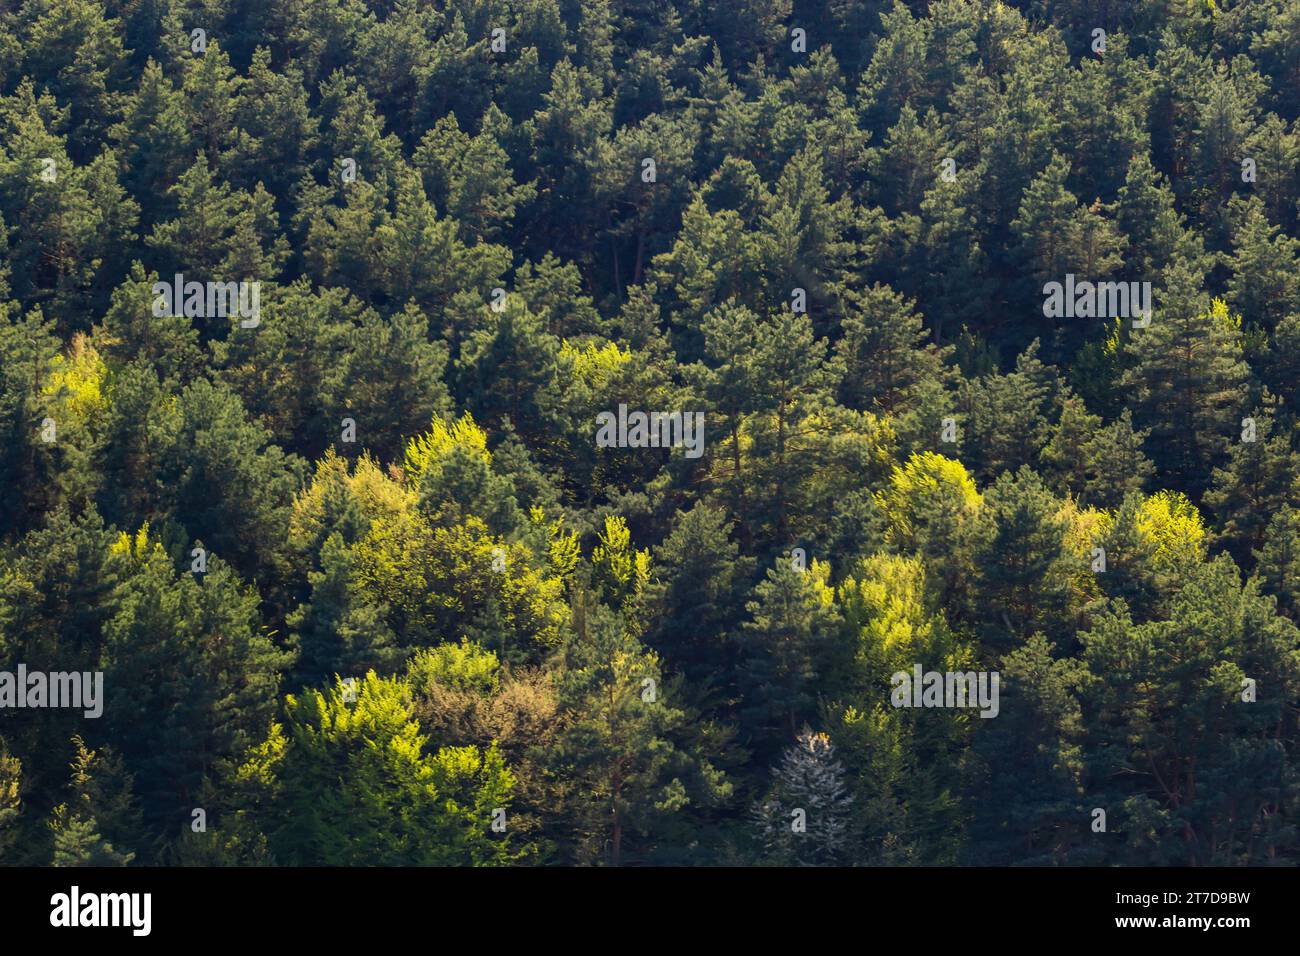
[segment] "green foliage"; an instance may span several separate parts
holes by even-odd
[[[711,765],[705,754],[680,744],[689,715],[675,702],[672,685],[664,681],[655,652],[646,650],[618,616],[598,604],[587,605],[584,597],[578,603],[573,637],[563,648],[565,666],[558,695],[569,718],[559,744],[558,764],[577,787],[570,810],[575,835],[574,852],[577,860],[618,865],[628,859],[653,859],[693,807],[710,805],[728,795],[731,787]]]
[[[1005,472],[985,494],[973,545],[975,618],[980,621],[986,642],[993,646],[1004,646],[1037,631],[1055,634],[1066,628],[1067,586],[1066,520],[1059,512],[1059,504],[1034,472],[1024,467],[1013,475]]]
[[[1206,463],[1217,464],[1226,452],[1242,402],[1246,366],[1242,359],[1240,317],[1234,317],[1220,299],[1207,306],[1200,291],[1200,279],[1191,271],[1180,266],[1171,271],[1165,301],[1157,306],[1149,328],[1134,333],[1131,342],[1135,363],[1122,380],[1135,399],[1134,423],[1150,430],[1149,446],[1156,466],[1176,477],[1183,486],[1198,494],[1209,484]]]
[[[102,720],[59,706],[6,711],[0,750],[0,855],[5,862],[70,865],[420,864],[1281,865],[1299,862],[1300,300],[1300,21],[1296,1],[1139,3],[834,0],[545,0],[272,4],[32,0],[0,17],[0,663],[105,676]],[[997,719],[963,708],[897,707],[892,678],[915,669],[1001,675]],[[597,417],[620,409],[703,419],[698,447],[598,446]],[[155,283],[256,283],[258,315],[156,314]],[[1077,284],[1132,283],[1133,305],[1051,315],[1044,297],[1070,275]],[[1108,834],[1088,826],[1095,807],[1109,810]]]
[[[22,763],[8,752],[7,745],[0,746],[0,860],[11,863],[14,859],[13,852],[19,838],[18,824],[22,813],[21,789],[22,785]]]
[[[515,780],[495,747],[441,747],[431,750],[413,717],[410,688],[403,681],[378,678],[373,672],[357,683],[354,702],[346,701],[343,685],[286,698],[286,729],[273,728],[271,740],[283,733],[283,744],[260,756],[264,772],[276,774],[281,785],[270,813],[274,824],[269,841],[278,861],[290,865],[500,865],[511,861],[509,838],[491,831],[493,811],[507,810]]]
[[[111,755],[89,750],[80,737],[73,737],[76,752],[69,789],[70,802],[55,806],[49,826],[53,834],[53,866],[127,866],[135,857],[135,853],[115,850],[107,835],[120,844],[138,843],[141,838],[139,812],[133,805],[130,776],[123,769],[121,762]]]
[[[754,599],[746,604],[751,618],[742,625],[740,679],[745,705],[742,715],[756,743],[770,747],[774,740],[794,738],[800,725],[812,716],[824,661],[838,620],[832,590],[826,583],[830,568],[815,561],[805,570],[796,569],[793,559],[783,559],[767,570],[766,577],[753,590]]]

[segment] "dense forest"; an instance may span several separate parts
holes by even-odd
[[[1300,0],[31,0],[0,13],[0,862],[22,865],[1238,865],[1300,862]]]

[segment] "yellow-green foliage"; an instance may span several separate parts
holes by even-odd
[[[535,569],[529,549],[521,543],[508,544],[491,536],[483,522],[472,515],[453,527],[431,527],[425,518],[412,511],[378,518],[354,549],[358,585],[379,604],[386,604],[401,617],[400,624],[412,639],[434,642],[476,635],[471,629],[484,625],[489,611],[509,633],[496,639],[549,645],[557,642],[566,619],[562,579]],[[503,557],[505,570],[497,570]]]
[[[934,606],[926,585],[927,572],[923,561],[917,557],[886,554],[877,554],[861,559],[838,589],[839,608],[849,637],[853,644],[859,673],[868,681],[883,681],[896,669],[910,669],[913,663],[924,662],[931,666],[946,664],[951,669],[962,669],[972,658],[970,649],[959,642],[949,628],[941,611]]]
[[[884,476],[893,468],[897,437],[893,421],[865,411],[839,410],[833,417],[821,412],[809,415],[801,427],[800,434],[817,436],[813,440],[821,444],[826,465],[813,479],[813,486],[820,494],[837,495],[846,478],[860,487],[864,476],[869,480]]]
[[[1211,316],[1218,325],[1225,331],[1235,334],[1241,334],[1242,316],[1238,313],[1234,313],[1230,311],[1225,300],[1220,298],[1216,298],[1212,301]]]
[[[120,532],[117,538],[110,546],[109,551],[111,555],[117,556],[127,559],[129,563],[136,565],[140,564],[154,552],[162,550],[162,545],[159,540],[150,536],[147,522],[133,535],[125,531]]]
[[[498,686],[500,663],[495,653],[465,639],[458,643],[448,643],[418,650],[407,663],[407,675],[412,687],[419,689],[435,684],[456,690],[471,691],[482,694],[492,694]]]
[[[608,385],[631,358],[631,352],[619,348],[617,344],[612,342],[598,348],[592,343],[581,349],[565,339],[558,356],[561,367],[571,367],[573,377],[591,390],[598,391]]]
[[[534,506],[530,511],[530,523],[545,534],[549,564],[555,573],[561,577],[566,577],[572,573],[581,557],[579,538],[577,532],[566,530],[562,521],[548,521],[544,512],[540,507]]]
[[[904,465],[893,470],[885,490],[876,494],[877,501],[885,516],[887,539],[895,546],[908,551],[917,546],[918,519],[942,514],[949,515],[959,521],[974,515],[980,506],[981,498],[973,480],[961,462],[930,452],[912,455]]]
[[[41,393],[50,399],[50,412],[62,428],[72,424],[84,424],[100,416],[106,407],[105,390],[107,368],[100,354],[89,344],[83,334],[73,338],[69,353],[57,355],[52,359],[50,370]]]
[[[1113,357],[1119,354],[1121,345],[1123,326],[1123,318],[1115,318],[1111,325],[1111,330],[1104,342],[1103,353],[1109,357]]]
[[[341,500],[350,499],[355,502],[364,521],[371,522],[381,517],[392,517],[415,505],[415,494],[386,473],[379,463],[368,455],[364,455],[351,465],[330,448],[317,464],[311,483],[296,497],[290,523],[290,540],[300,545],[319,541],[325,528],[329,526],[330,516],[336,514]]]
[[[16,758],[11,756],[4,747],[0,744],[0,848],[4,847],[5,833],[3,827],[12,823],[13,819],[17,817],[21,809],[21,762]]]
[[[340,682],[325,692],[314,690],[286,697],[288,747],[277,745],[269,771],[279,776],[286,824],[280,832],[290,859],[306,845],[328,865],[345,865],[362,861],[392,864],[481,865],[508,861],[507,846],[490,833],[492,811],[508,806],[516,782],[495,744],[483,750],[473,746],[444,746],[430,752],[429,741],[414,718],[413,692],[406,680],[380,678],[371,670],[356,688],[355,699],[346,699]],[[389,855],[376,858],[377,850]]]
[[[833,726],[833,740],[842,750],[867,754],[874,778],[884,780],[901,776],[911,768],[915,755],[906,725],[899,717],[899,712],[878,702],[865,709],[850,705],[843,712]]]
[[[354,736],[376,739],[386,738],[388,747],[417,759],[424,742],[417,725],[412,721],[413,711],[412,695],[409,687],[404,681],[379,677],[371,670],[355,689],[356,700],[350,705],[344,700],[345,693],[340,679],[334,688],[323,691],[311,689],[299,695],[288,694],[286,698],[286,711],[294,723],[298,738],[305,740]]]
[[[450,807],[458,815],[462,815],[470,825],[477,827],[480,820],[487,824],[479,831],[486,835],[494,808],[507,806],[516,784],[513,776],[495,742],[483,749],[473,746],[442,746],[434,753],[430,761],[433,772],[433,782],[446,807]]]
[[[631,536],[625,519],[620,516],[607,516],[598,543],[593,551],[592,561],[598,576],[622,601],[641,592],[649,581],[650,571],[650,555],[648,550],[635,550],[631,544]]]
[[[1072,498],[1066,498],[1059,513],[1066,523],[1065,545],[1068,553],[1082,559],[1089,558],[1092,549],[1104,530],[1106,523],[1106,512],[1092,508],[1080,508]]]
[[[235,773],[235,784],[242,790],[267,791],[274,786],[278,772],[286,753],[289,743],[281,723],[273,722],[270,726],[266,739],[250,749],[244,762],[240,764]],[[288,695],[288,699],[293,700],[292,695]]]
[[[1075,560],[1071,574],[1072,589],[1078,602],[1084,603],[1101,595],[1101,591],[1096,574],[1092,568],[1092,549],[1096,546],[1108,524],[1107,512],[1091,508],[1079,508],[1074,499],[1066,497],[1058,514],[1065,522],[1064,550]]]
[[[480,457],[486,465],[491,463],[491,454],[488,450],[486,432],[474,422],[472,416],[467,413],[456,421],[449,423],[440,418],[435,418],[429,432],[409,440],[405,451],[404,470],[411,487],[418,487],[425,474],[436,474],[444,460],[455,448],[460,448]]]
[[[822,606],[829,608],[835,606],[835,588],[829,584],[832,569],[829,562],[819,560],[814,558],[806,571],[806,580],[812,592]]]
[[[1190,568],[1205,559],[1205,529],[1201,515],[1195,505],[1182,493],[1174,491],[1162,491],[1145,499],[1138,511],[1137,520],[1138,531],[1154,546],[1154,557],[1159,564],[1170,567]]]
[[[839,587],[840,608],[846,622],[859,630],[863,644],[881,648],[889,652],[929,647],[933,626],[925,612],[925,568],[920,560],[904,556],[880,554],[863,559],[852,574]]]

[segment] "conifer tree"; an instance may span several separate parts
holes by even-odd
[[[1000,662],[999,719],[982,722],[973,740],[966,784],[977,798],[967,804],[973,816],[969,826],[970,841],[964,859],[984,866],[1013,861],[1042,865],[1070,862],[1083,863],[1105,857],[1101,851],[1089,849],[1086,810],[1087,769],[1083,747],[1087,729],[1078,689],[1086,679],[1085,669],[1074,658],[1053,656],[1054,646],[1036,633]]]
[[[589,603],[580,591],[574,606],[574,633],[563,649],[564,665],[560,687],[560,703],[572,716],[559,744],[559,762],[580,789],[571,808],[575,852],[579,861],[617,864],[654,857],[666,828],[693,802],[707,804],[723,797],[730,788],[704,757],[680,749],[673,741],[687,717],[663,681],[656,653],[646,650],[617,615],[598,604]]]
[[[985,640],[993,647],[1007,647],[1037,631],[1057,633],[1065,629],[1068,596],[1065,578],[1068,560],[1065,548],[1065,522],[1059,514],[1059,504],[1034,471],[1024,467],[1015,473],[1005,473],[986,491],[973,546],[974,596]]]
[[[835,749],[828,736],[805,729],[783,753],[779,765],[773,768],[774,781],[770,795],[755,807],[754,813],[765,852],[773,861],[789,865],[824,865],[838,863],[847,857],[853,798],[846,785],[844,766],[836,759]]]
[[[23,808],[22,803],[22,762],[9,752],[7,744],[0,737],[0,863],[16,863],[14,849],[20,838],[19,825]]]
[[[1270,519],[1266,529],[1262,548],[1255,553],[1257,568],[1263,590],[1277,598],[1279,610],[1295,621],[1300,617],[1300,512],[1289,506],[1283,506]]]
[[[669,666],[685,674],[689,686],[702,693],[707,686],[728,697],[734,692],[730,675],[734,673],[736,644],[728,638],[740,617],[749,561],[739,554],[737,545],[731,538],[732,524],[721,509],[701,501],[691,509],[675,516],[669,535],[654,553],[654,577],[647,589],[647,603],[652,612],[649,643],[662,653]]]
[[[49,826],[53,834],[53,866],[127,866],[136,859],[136,851],[127,848],[140,839],[140,812],[135,807],[131,790],[132,778],[124,769],[120,760],[109,752],[90,750],[78,735],[72,740],[75,749],[68,801],[54,808]]]
[[[1244,399],[1243,386],[1247,371],[1243,361],[1239,317],[1234,317],[1221,301],[1211,305],[1200,291],[1201,279],[1185,265],[1172,266],[1164,293],[1157,303],[1149,328],[1134,331],[1130,344],[1135,363],[1121,379],[1134,398],[1134,423],[1149,431],[1147,446],[1155,465],[1190,490],[1198,493],[1210,484],[1213,468],[1226,452]]]
[[[1300,240],[1279,234],[1281,229],[1267,220],[1262,203],[1257,197],[1247,201],[1234,199],[1231,207],[1235,222],[1233,237],[1233,254],[1229,262],[1233,275],[1228,288],[1228,302],[1251,324],[1273,329],[1282,318],[1300,309]]]
[[[168,191],[176,200],[177,216],[156,225],[145,241],[158,254],[161,275],[187,274],[187,281],[252,281],[267,282],[275,280],[288,254],[288,243],[281,234],[272,196],[258,183],[251,192],[233,189],[220,180],[203,152]],[[217,319],[203,330],[210,336],[220,331]]]
[[[1142,492],[1155,473],[1155,467],[1141,450],[1149,432],[1133,430],[1131,412],[1126,408],[1116,420],[1101,428],[1087,440],[1082,450],[1086,460],[1087,476],[1084,487],[1085,500],[1088,504],[1099,507],[1117,507],[1130,492]]]
[[[842,322],[843,336],[835,347],[842,377],[838,389],[839,402],[854,408],[876,407],[888,413],[903,412],[914,398],[918,386],[925,382],[943,379],[942,360],[944,353],[930,345],[920,316],[914,312],[915,304],[904,299],[887,286],[878,285],[849,298],[853,304]]]
[[[1287,837],[1280,819],[1300,793],[1295,765],[1278,747],[1293,717],[1286,714],[1285,701],[1300,681],[1300,666],[1292,653],[1297,631],[1251,579],[1243,583],[1229,555],[1223,555],[1194,569],[1162,619],[1134,626],[1125,614],[1108,616],[1081,637],[1089,673],[1109,678],[1087,682],[1091,777],[1100,783],[1088,795],[1100,805],[1122,808],[1121,826],[1135,837],[1119,856],[1183,865],[1256,861],[1272,858]]]
[[[816,701],[816,687],[835,631],[837,615],[832,592],[826,583],[830,568],[814,560],[804,569],[797,568],[794,558],[781,558],[768,570],[764,579],[753,589],[754,599],[745,605],[752,618],[742,625],[740,679],[745,703],[744,718],[756,743],[770,753],[775,742],[794,740],[802,723],[812,717]]]
[[[1242,433],[1230,449],[1226,466],[1215,470],[1213,487],[1205,494],[1205,506],[1220,517],[1218,540],[1242,563],[1263,544],[1265,530],[1272,517],[1283,507],[1300,504],[1300,455],[1293,450],[1287,434],[1274,434],[1275,420],[1270,413],[1276,411],[1277,403],[1265,392],[1259,410],[1244,419]]]
[[[277,648],[264,632],[258,612],[258,594],[238,580],[231,568],[216,555],[209,556],[201,580],[187,570],[179,576],[159,542],[142,532],[133,538],[124,534],[113,550],[129,570],[118,589],[116,614],[105,624],[103,657],[106,734],[134,778],[146,822],[154,832],[176,833],[187,819],[205,778],[214,773],[219,760],[239,757],[264,730],[275,710],[280,672],[291,663],[289,655]]]

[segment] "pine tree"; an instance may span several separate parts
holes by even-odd
[[[113,550],[128,572],[116,591],[116,615],[104,625],[104,676],[107,737],[135,778],[146,823],[155,831],[175,833],[188,817],[205,778],[211,777],[220,761],[237,757],[263,733],[276,707],[280,672],[291,663],[290,656],[276,647],[265,633],[258,612],[259,594],[239,581],[230,567],[215,554],[207,556],[207,570],[200,580],[187,570],[179,576],[160,543],[143,532],[133,537],[124,534]]]
[[[756,406],[761,385],[748,358],[747,346],[756,335],[758,317],[748,308],[729,303],[708,313],[702,326],[707,366],[699,375],[702,392],[714,414],[720,418],[725,434],[715,454],[720,462],[727,461],[724,485],[729,510],[733,513],[740,511],[749,483],[744,442],[742,438],[746,414]]]
[[[1271,342],[1264,350],[1257,370],[1271,391],[1283,398],[1289,408],[1295,408],[1300,397],[1300,311],[1281,320],[1274,331]]]
[[[856,804],[849,858],[854,864],[952,863],[959,859],[964,841],[950,836],[964,827],[965,808],[954,798],[951,778],[940,769],[966,757],[971,726],[964,713],[891,707],[888,702],[893,676],[900,671],[910,673],[918,663],[925,670],[964,672],[976,668],[973,646],[950,627],[920,558],[876,553],[855,563],[836,592],[844,624],[833,671],[820,685],[830,702],[824,709],[835,717],[828,729],[847,768]]]
[[[441,118],[424,136],[414,156],[415,164],[421,171],[428,194],[444,213],[457,221],[463,231],[462,238],[494,239],[510,225],[518,207],[535,197],[537,188],[531,183],[518,185],[510,167],[510,158],[491,130],[498,120],[485,116],[485,129],[474,137],[460,130],[454,116]]]
[[[307,172],[307,157],[317,149],[319,138],[319,119],[312,114],[300,67],[291,62],[280,72],[273,71],[271,52],[264,46],[253,52],[247,71],[247,76],[235,105],[234,121],[242,133],[234,149],[222,158],[222,164],[231,170],[231,179],[245,189],[254,189],[260,181],[273,197],[289,196]]]
[[[266,282],[275,280],[288,255],[288,243],[281,234],[272,196],[259,183],[251,193],[233,189],[219,178],[203,152],[168,191],[178,207],[176,216],[156,225],[145,241],[161,258],[160,272],[165,276],[182,273],[187,281]],[[203,330],[210,336],[226,332],[219,318],[209,322]]]
[[[1167,181],[1153,166],[1150,156],[1144,151],[1138,151],[1130,160],[1124,185],[1120,188],[1116,205],[1117,222],[1127,240],[1124,262],[1124,272],[1135,280],[1152,282],[1154,288],[1166,287],[1170,281],[1165,272],[1179,259],[1197,259],[1203,254],[1198,235],[1187,228],[1184,216],[1178,211],[1174,194]]]
[[[1229,69],[1225,62],[1214,63],[1214,74],[1197,100],[1189,169],[1184,188],[1197,211],[1199,220],[1221,235],[1227,232],[1227,224],[1222,217],[1223,208],[1240,181],[1240,164],[1246,139],[1253,129],[1258,116],[1257,89],[1242,71]]]
[[[1279,610],[1300,624],[1300,510],[1284,505],[1271,518],[1265,531],[1263,547],[1255,552],[1256,565],[1262,588],[1277,599]]]
[[[1074,221],[1079,204],[1077,199],[1065,186],[1070,167],[1068,160],[1060,154],[1054,154],[1044,170],[1025,191],[1018,216],[1010,225],[1020,238],[1020,252],[1036,285],[1051,281],[1062,281],[1065,274],[1073,270],[1078,234]]]
[[[676,325],[684,329],[683,360],[697,356],[700,344],[697,337],[708,332],[701,327],[709,313],[732,302],[756,312],[766,311],[763,292],[768,288],[763,272],[762,243],[745,228],[767,201],[767,193],[751,164],[730,157],[708,183],[711,190],[735,180],[742,180],[746,195],[739,201],[756,209],[746,215],[729,206],[714,211],[703,194],[697,194],[683,214],[682,225],[670,250],[653,259],[650,279],[663,290]],[[775,291],[783,302],[790,293],[788,289]]]
[[[189,165],[190,132],[185,114],[185,100],[160,65],[151,57],[145,65],[137,88],[126,101],[123,119],[109,130],[109,135],[116,146],[122,168],[121,181],[124,188],[141,206],[141,226],[151,228],[160,218],[175,214],[175,204],[168,200],[168,191]]]
[[[945,329],[960,329],[963,325],[980,326],[989,320],[978,304],[992,294],[993,285],[987,274],[988,259],[974,221],[973,210],[979,198],[981,168],[965,171],[958,184],[938,183],[926,195],[921,203],[919,241],[907,270],[907,286],[900,286],[922,303],[937,346],[945,343]]]
[[[810,481],[819,469],[828,423],[827,410],[832,372],[826,361],[827,340],[815,339],[809,316],[785,310],[759,322],[747,356],[753,383],[762,383],[745,427],[752,443],[749,477],[742,514],[751,534],[782,542],[803,525],[804,517],[819,507],[810,494]]]
[[[44,5],[23,12],[23,71],[25,75],[42,78],[47,88],[69,111],[70,146],[78,160],[88,159],[97,151],[107,128],[120,115],[129,69],[120,31],[121,22],[109,15],[103,4],[90,0],[75,0],[61,7]]]
[[[127,278],[115,289],[101,324],[94,329],[94,343],[106,359],[121,367],[122,378],[133,379],[150,372],[155,380],[154,388],[160,383],[171,387],[178,387],[191,381],[204,366],[205,357],[199,343],[199,332],[185,315],[153,316],[153,284],[159,280],[157,273],[147,272],[138,261],[133,263]]]
[[[1062,396],[1056,373],[1038,358],[1038,343],[1036,339],[1018,358],[1015,369],[1006,375],[990,374],[962,381],[958,400],[963,416],[960,438],[961,455],[979,479],[992,481],[998,474],[1032,464],[1050,437],[1050,420],[1057,415]]]
[[[1100,417],[1090,414],[1081,399],[1071,397],[1063,402],[1061,414],[1050,439],[1039,457],[1049,486],[1057,494],[1079,496],[1086,484],[1088,460],[1084,449],[1102,424]]]
[[[738,638],[741,643],[740,683],[744,700],[743,719],[760,750],[771,751],[774,744],[795,738],[801,723],[812,717],[816,701],[816,688],[837,620],[832,591],[826,583],[830,568],[814,560],[805,569],[797,568],[792,558],[781,558],[768,570],[764,579],[753,590],[754,599],[745,605],[752,618],[744,623]]]
[[[32,671],[99,671],[103,628],[117,611],[115,591],[120,581],[120,569],[108,551],[114,537],[92,508],[75,517],[61,506],[47,514],[44,527],[36,528],[0,553],[0,660],[26,664]],[[51,792],[67,771],[68,740],[84,723],[83,712],[61,707],[25,711],[22,720],[7,719],[6,737],[16,756],[21,756],[24,780],[40,788],[42,811],[57,802]]]
[[[321,407],[337,422],[348,416],[357,424],[356,444],[389,461],[396,458],[407,439],[432,418],[450,413],[452,402],[442,376],[448,359],[448,348],[440,341],[430,341],[428,317],[410,304],[401,312],[383,320],[370,309],[361,315],[359,323],[344,332],[338,360],[323,369],[320,390]]]
[[[1086,679],[1085,669],[1075,658],[1054,656],[1055,647],[1037,633],[1003,659],[1000,665],[1000,709],[998,719],[983,722],[972,743],[967,780],[969,800],[963,802],[972,814],[964,860],[981,865],[1020,863],[1043,865],[1105,859],[1099,850],[1088,855],[1085,797],[1086,767],[1083,750],[1088,728],[1077,690]]]
[[[67,139],[55,132],[67,119],[48,92],[37,93],[30,80],[22,81],[0,109],[0,130],[7,145],[0,155],[0,213],[10,233],[6,245],[9,281],[14,297],[27,309],[38,306],[65,331],[88,329],[90,317],[104,307],[111,286],[126,264],[123,256],[134,239],[139,208],[117,181],[117,157],[106,150],[79,166],[70,154]]]
[[[1295,722],[1284,703],[1300,684],[1300,665],[1292,651],[1298,636],[1294,623],[1278,615],[1272,598],[1261,594],[1256,580],[1243,581],[1230,556],[1223,555],[1192,570],[1160,619],[1134,626],[1126,614],[1107,615],[1081,637],[1090,678],[1084,685],[1089,741],[1089,802],[1119,809],[1114,827],[1132,836],[1111,858],[1151,864],[1208,865],[1271,860],[1290,838],[1285,820],[1300,795],[1300,775],[1282,744]],[[1250,680],[1257,692],[1247,697]]]
[[[985,494],[973,547],[975,616],[982,622],[983,638],[993,647],[1007,647],[1037,631],[1053,634],[1065,630],[1068,595],[1066,578],[1068,559],[1065,549],[1065,520],[1059,515],[1060,505],[1033,471],[1024,467],[1014,474],[1004,472]]]
[[[878,408],[889,414],[905,411],[919,385],[925,382],[945,379],[942,363],[945,353],[931,345],[921,317],[915,311],[915,303],[904,299],[887,286],[876,285],[857,295],[850,295],[851,310],[841,323],[843,336],[834,346],[841,376],[837,397],[841,403],[856,408]]]
[[[1265,392],[1259,409],[1244,420],[1243,428],[1254,428],[1231,446],[1226,467],[1215,469],[1212,486],[1205,496],[1205,505],[1219,517],[1218,541],[1242,564],[1263,544],[1266,526],[1282,507],[1300,505],[1300,455],[1293,451],[1287,434],[1274,434],[1276,401]]]
[[[320,571],[308,571],[307,578],[311,588],[310,597],[291,612],[286,620],[296,639],[298,655],[294,678],[296,686],[319,686],[336,676],[355,676],[373,670],[383,673],[393,673],[405,655],[383,619],[382,610],[366,602],[355,581],[353,555],[337,531],[327,537],[319,552]]]
[[[136,858],[136,851],[124,848],[140,840],[140,815],[131,792],[132,778],[124,769],[120,760],[110,752],[89,750],[80,736],[74,736],[75,755],[69,787],[69,801],[55,807],[48,825],[53,833],[53,866],[127,866]]]
[[[1271,329],[1285,316],[1300,309],[1300,240],[1280,234],[1280,227],[1268,221],[1260,198],[1253,197],[1247,201],[1234,199],[1230,206],[1235,223],[1232,242],[1234,251],[1228,264],[1233,274],[1228,286],[1228,301],[1247,323]]]
[[[1064,282],[1066,275],[1072,273],[1090,281],[1099,281],[1111,275],[1120,265],[1123,240],[1114,223],[1104,215],[1100,201],[1087,205],[1080,204],[1066,186],[1071,164],[1063,156],[1056,155],[1025,192],[1018,216],[1010,225],[1020,238],[1019,251],[1032,280],[1025,290],[1025,299],[1041,301],[1042,287],[1049,282]],[[1071,341],[1078,337],[1068,325],[1060,333]]]
[[[1096,431],[1088,440],[1082,449],[1087,473],[1082,501],[1094,507],[1116,508],[1129,493],[1142,492],[1155,473],[1155,467],[1142,451],[1142,446],[1148,436],[1148,431],[1134,431],[1130,411],[1126,408],[1116,420]]]
[[[14,850],[21,837],[19,826],[23,809],[22,800],[22,762],[10,754],[7,743],[0,737],[0,864],[9,864],[15,862]]]
[[[544,318],[533,313],[515,296],[508,300],[504,312],[490,314],[482,327],[472,333],[465,343],[459,362],[458,374],[463,392],[472,397],[470,408],[478,422],[494,426],[507,421],[525,441],[537,441],[551,426],[548,392],[554,385],[559,341],[545,329]]]
[[[237,335],[210,343],[218,381],[240,397],[249,415],[258,419],[280,440],[281,447],[316,458],[341,438],[341,420],[352,411],[359,444],[370,444],[375,428],[384,426],[395,411],[376,416],[351,407],[339,379],[355,368],[355,374],[368,376],[357,390],[368,398],[382,383],[365,360],[376,344],[381,349],[397,337],[403,344],[400,375],[406,378],[410,364],[419,369],[430,357],[424,341],[411,335],[406,314],[396,318],[393,329],[373,334],[379,318],[343,289],[313,290],[304,279],[288,285],[262,289],[260,323],[254,335]],[[428,392],[417,373],[413,398],[421,405],[426,404]]]
[[[557,759],[566,776],[579,788],[570,810],[574,833],[574,850],[580,862],[604,862],[614,865],[651,858],[689,805],[707,805],[725,796],[730,788],[704,756],[679,748],[674,742],[687,718],[663,681],[657,654],[644,648],[619,617],[579,592],[574,599],[574,633],[563,648],[563,670],[560,676],[560,705],[571,715],[561,739]]]
[[[1225,453],[1245,396],[1242,390],[1247,370],[1243,361],[1239,319],[1231,315],[1221,300],[1211,306],[1200,292],[1200,279],[1184,265],[1171,267],[1167,286],[1148,327],[1134,331],[1130,344],[1136,364],[1125,372],[1122,381],[1135,400],[1134,423],[1150,432],[1147,445],[1155,465],[1194,493],[1209,486],[1213,468]]]
[[[731,535],[733,526],[721,509],[699,501],[692,509],[676,514],[669,534],[654,554],[654,579],[647,588],[646,602],[651,611],[649,643],[663,654],[668,665],[684,674],[689,685],[702,695],[707,687],[727,699],[736,692],[733,683],[736,644],[728,638],[740,617],[750,561],[740,555]]]

